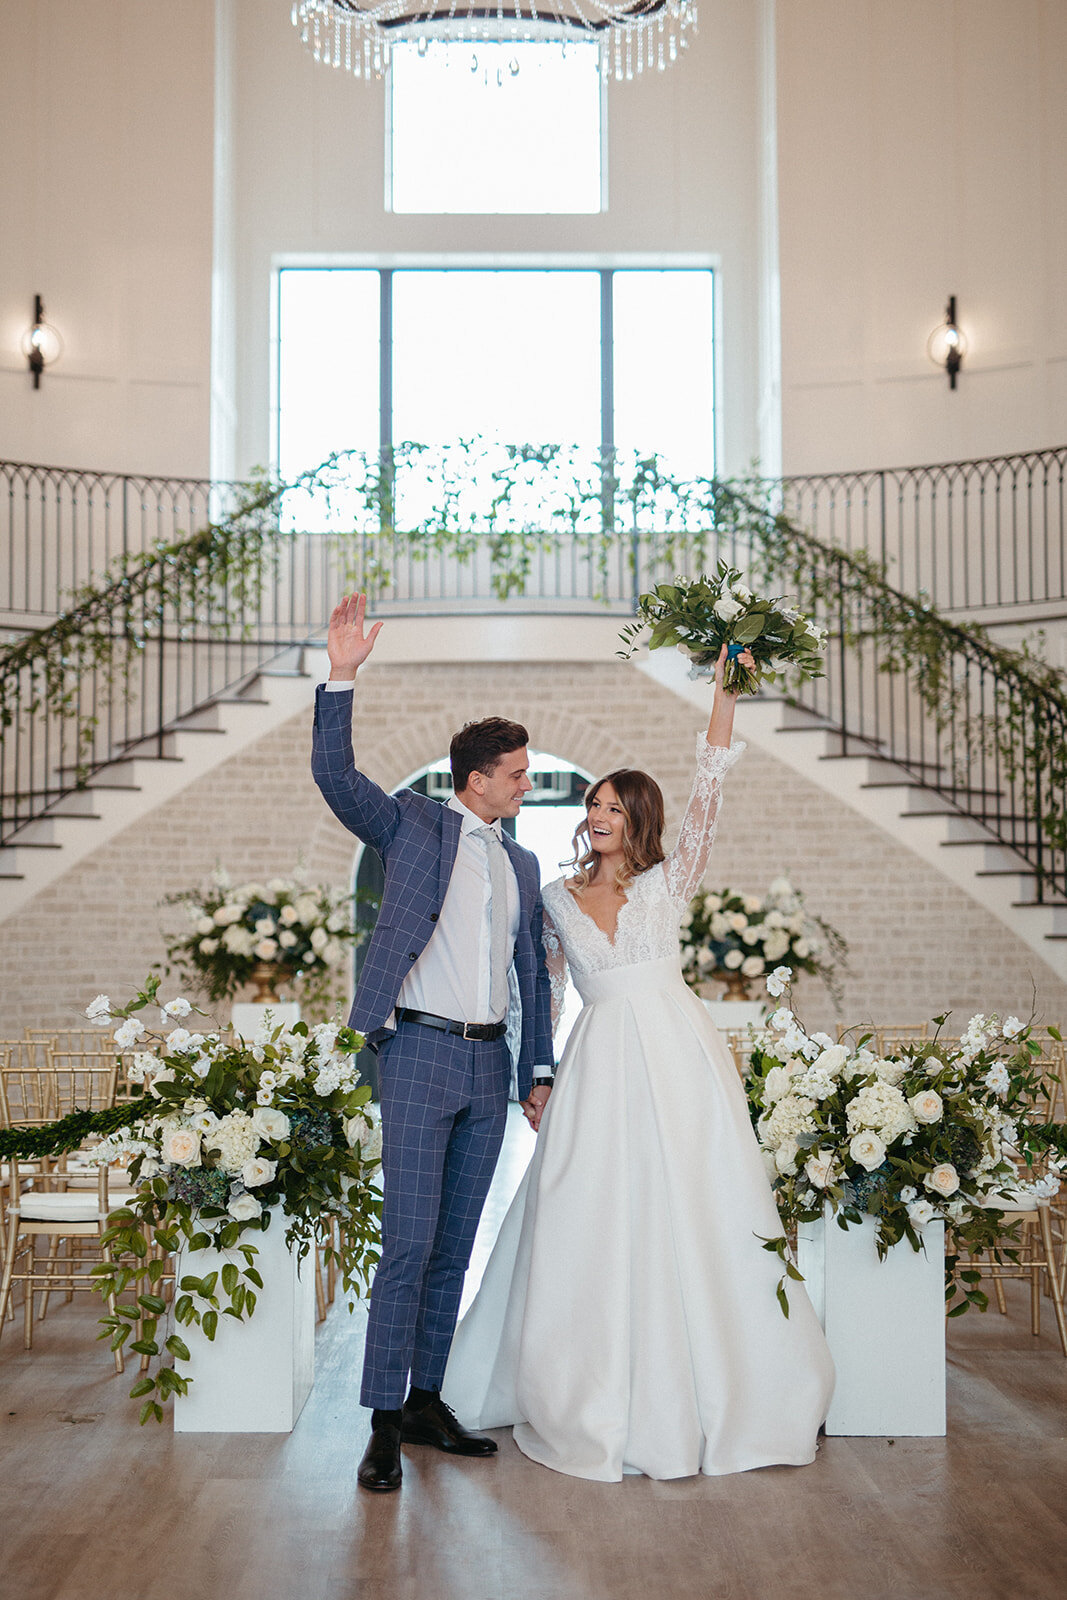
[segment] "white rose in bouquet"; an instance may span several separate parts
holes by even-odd
[[[269,916],[257,919],[254,925],[255,931],[261,938],[266,938],[272,936],[276,931],[276,922]]]
[[[783,1175],[794,1170],[798,1153],[798,1146],[795,1140],[790,1139],[785,1141],[778,1147],[775,1157],[775,1164],[778,1173]]]
[[[173,1165],[179,1165],[187,1168],[200,1165],[201,1143],[201,1134],[193,1128],[183,1126],[167,1127],[161,1139],[161,1148],[164,1161]]]
[[[790,946],[790,939],[787,933],[779,929],[773,929],[766,937],[764,943],[764,953],[767,960],[773,962],[777,962],[788,953]]]
[[[762,900],[757,896],[747,895],[742,897],[743,910],[750,916],[758,914],[762,908]]]
[[[233,923],[226,927],[221,941],[225,949],[238,956],[251,956],[254,946],[254,937],[250,931]]]
[[[762,942],[764,936],[762,928],[757,925],[748,925],[741,933],[741,938],[743,943],[751,947],[758,943]]]
[[[241,1193],[230,1200],[227,1208],[228,1214],[238,1221],[247,1221],[262,1215],[262,1205],[255,1197],[247,1193]]]
[[[270,937],[264,937],[254,945],[253,952],[259,960],[271,962],[277,954],[278,950],[278,944],[276,940]]]
[[[816,1189],[825,1189],[831,1183],[833,1170],[833,1152],[819,1149],[808,1160],[805,1165],[805,1172],[810,1182]]]
[[[908,1217],[914,1227],[921,1230],[937,1215],[935,1207],[928,1201],[924,1199],[917,1199],[907,1206]]]
[[[323,927],[319,926],[312,929],[310,936],[310,941],[312,948],[317,953],[321,953],[329,941],[326,931]]]
[[[714,605],[713,609],[715,614],[720,620],[728,623],[736,619],[744,611],[744,607],[738,600],[727,594],[721,597]]]
[[[294,903],[298,920],[306,925],[317,923],[319,918],[319,908],[317,898],[310,894],[302,894]]]
[[[908,1102],[912,1109],[918,1122],[924,1124],[931,1124],[940,1120],[943,1112],[943,1102],[941,1096],[932,1089],[928,1089],[919,1092],[911,1097]]]
[[[743,960],[740,970],[743,976],[753,978],[760,976],[765,970],[766,963],[761,956],[753,955]]]
[[[849,1147],[850,1158],[868,1171],[873,1171],[884,1162],[886,1154],[886,1146],[876,1134],[867,1131],[857,1134],[852,1140]]]
[[[285,928],[278,934],[278,942],[281,948],[286,949],[291,949],[297,945],[298,939],[291,929]]]
[[[742,933],[748,926],[748,917],[742,912],[736,912],[728,915],[728,924],[731,930],[738,933]]]
[[[261,1104],[252,1114],[251,1120],[254,1130],[263,1137],[273,1141],[284,1139],[290,1134],[290,1119],[284,1112]]]
[[[704,907],[705,913],[709,915],[713,913],[721,911],[722,905],[722,898],[719,894],[710,893],[705,895],[704,900]]]
[[[291,904],[287,904],[281,908],[279,915],[280,922],[288,928],[300,920],[295,906]]]
[[[245,909],[242,905],[230,902],[218,908],[213,914],[213,921],[216,926],[225,927],[238,923],[243,918]]]
[[[203,935],[210,935],[214,931],[216,924],[213,916],[203,915],[196,919],[195,927],[198,934]]]
[[[745,958],[739,950],[730,950],[725,955],[723,959],[724,967],[730,970],[735,970],[741,967]]]
[[[844,1066],[848,1058],[848,1047],[842,1044],[832,1044],[823,1049],[819,1056],[812,1063],[813,1070],[823,1073],[832,1074],[838,1074]]]
[[[277,1162],[260,1157],[256,1157],[244,1164],[241,1173],[241,1180],[248,1189],[272,1181],[277,1171]]]
[[[933,1192],[946,1198],[954,1194],[959,1187],[959,1176],[954,1166],[950,1163],[942,1163],[933,1169],[924,1179],[924,1186]]]

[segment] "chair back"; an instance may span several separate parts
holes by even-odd
[[[58,1120],[76,1110],[97,1111],[114,1105],[119,1062],[113,1052],[60,1051],[49,1050],[46,1066],[29,1068],[5,1062],[0,1071],[0,1118],[7,1127],[36,1127]]]

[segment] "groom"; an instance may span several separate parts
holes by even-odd
[[[361,1398],[372,1410],[372,1436],[357,1473],[361,1487],[382,1493],[401,1487],[401,1442],[427,1444],[456,1455],[486,1456],[496,1452],[496,1441],[463,1429],[439,1395],[475,1234],[503,1138],[512,1065],[505,1037],[511,987],[522,1006],[517,1071],[522,1109],[536,1131],[551,1088],[550,988],[542,944],[542,910],[537,859],[501,832],[499,818],[516,816],[530,786],[525,728],[493,717],[464,727],[450,743],[454,796],[443,806],[406,788],[391,796],[356,769],[350,741],[355,673],[371,653],[381,622],[364,632],[366,596],[344,598],[332,614],[328,638],[330,680],[316,692],[312,774],[330,808],[348,829],[380,852],[386,882],[377,924],[365,957],[350,1021],[378,1051],[383,1141],[382,1257],[372,1287]]]

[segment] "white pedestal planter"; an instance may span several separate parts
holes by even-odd
[[[300,1007],[298,1002],[277,1001],[272,1003],[240,1002],[233,1004],[231,1020],[235,1031],[246,1040],[252,1040],[269,1010],[275,1023],[289,1025],[300,1020]]]
[[[764,1005],[760,1002],[747,1002],[717,1001],[704,999],[703,1003],[716,1027],[721,1030],[734,1030],[745,1029],[750,1024],[758,1025],[764,1021],[767,1013]]]
[[[844,1231],[829,1216],[799,1229],[797,1259],[810,1298],[824,1328],[837,1371],[836,1387],[826,1424],[827,1435],[876,1436],[943,1436],[946,1430],[945,1381],[944,1223],[930,1223],[923,1232],[925,1250],[915,1253],[905,1239],[881,1262],[876,1251],[876,1220],[870,1217]]]
[[[259,1248],[255,1264],[264,1281],[253,1315],[242,1323],[220,1313],[215,1341],[208,1341],[199,1328],[191,1326],[177,1330],[190,1349],[190,1363],[178,1363],[178,1371],[193,1379],[187,1396],[174,1400],[174,1432],[291,1432],[314,1382],[315,1264],[312,1250],[300,1264],[285,1243],[285,1217],[278,1209],[266,1234],[251,1232],[245,1239]],[[244,1261],[235,1253],[200,1250],[179,1255],[178,1278],[189,1272],[200,1278],[220,1268],[229,1260]]]

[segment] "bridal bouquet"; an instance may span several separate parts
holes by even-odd
[[[173,1363],[190,1359],[188,1349],[176,1330],[165,1337],[157,1330],[169,1307],[158,1291],[169,1270],[166,1259],[183,1250],[186,1266],[169,1313],[175,1327],[196,1323],[213,1340],[220,1311],[241,1320],[253,1313],[262,1281],[255,1265],[257,1236],[271,1225],[285,1226],[287,1243],[302,1257],[322,1241],[326,1259],[336,1261],[345,1291],[359,1293],[377,1261],[381,1203],[375,1184],[382,1138],[354,1063],[363,1036],[335,1022],[274,1027],[269,1018],[250,1043],[215,1032],[193,1032],[185,1025],[194,1008],[181,996],[159,1006],[159,1027],[147,1027],[143,1014],[158,1005],[158,978],[153,977],[131,1003],[120,1009],[100,994],[86,1010],[92,1023],[112,1027],[115,1046],[129,1054],[126,1072],[134,1090],[125,1123],[100,1140],[91,1153],[93,1162],[126,1165],[137,1198],[111,1215],[104,1241],[112,1257],[95,1268],[101,1293],[118,1301],[101,1325],[116,1349],[141,1324],[130,1348],[155,1365],[134,1385],[130,1396],[144,1399],[140,1420],[162,1419],[161,1403],[189,1386]],[[220,1272],[199,1276],[188,1270],[191,1254],[210,1247],[233,1255]],[[132,1282],[136,1299],[121,1301]]]
[[[303,873],[234,885],[226,871],[217,868],[206,888],[168,896],[166,903],[183,907],[188,922],[187,931],[167,942],[168,967],[185,981],[202,987],[212,1002],[228,999],[257,976],[255,969],[262,963],[275,983],[299,984],[301,999],[311,1008],[328,1009],[342,995],[341,966],[359,936],[353,930],[351,896],[344,890],[308,883]]]
[[[691,676],[712,676],[723,644],[729,648],[723,686],[732,692],[755,694],[764,682],[783,677],[788,670],[810,679],[822,676],[822,658],[826,634],[781,598],[759,598],[743,583],[741,572],[720,561],[714,578],[676,579],[675,584],[662,584],[638,598],[636,621],[623,629],[620,636],[627,648],[617,653],[629,660],[645,629],[649,629],[648,646],[651,650],[674,644],[692,659]],[[748,649],[757,663],[752,670],[741,665],[737,658]]]
[[[738,974],[745,980],[759,979],[771,968],[788,971],[792,981],[799,971],[819,976],[835,1000],[840,999],[836,968],[845,965],[848,944],[834,928],[805,909],[804,896],[783,876],[772,880],[765,897],[746,895],[730,888],[698,892],[681,918],[682,962],[684,980],[697,992],[707,980]]]
[[[996,1248],[1003,1235],[1003,1211],[1022,1196],[1048,1198],[1059,1192],[1058,1160],[1042,1161],[1064,1130],[1041,1122],[1042,1086],[1031,1029],[1014,1017],[973,1016],[960,1042],[929,1039],[885,1058],[868,1048],[870,1034],[853,1046],[819,1033],[808,1036],[788,1006],[778,1008],[757,1038],[747,1089],[751,1112],[784,1225],[816,1220],[828,1203],[842,1226],[860,1222],[865,1213],[878,1218],[877,1245],[880,1257],[904,1238],[918,1251],[926,1225],[940,1219],[950,1226],[957,1248],[946,1255],[946,1293],[951,1315],[988,1303],[960,1257]],[[767,989],[781,996],[788,974],[772,974]]]

